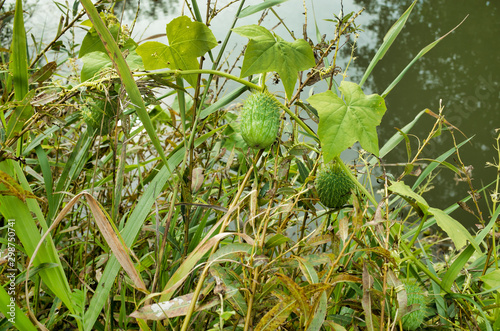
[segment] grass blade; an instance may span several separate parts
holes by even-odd
[[[134,241],[142,227],[156,199],[162,192],[164,186],[171,175],[170,169],[175,169],[181,162],[185,152],[185,148],[181,147],[169,157],[167,165],[162,167],[159,171],[149,183],[147,188],[138,202],[129,218],[122,232],[123,241],[127,247],[132,247]],[[89,307],[84,316],[84,330],[88,331],[92,330],[95,322],[108,298],[110,290],[114,283],[120,268],[120,264],[116,258],[112,255],[107,264],[95,293],[91,300]],[[219,128],[204,135],[195,141],[194,147],[196,148],[219,130]]]
[[[385,98],[390,92],[399,82],[410,68],[416,62],[423,56],[428,52],[442,40],[456,29],[464,22],[467,17],[455,27],[443,36],[433,42],[422,49],[415,57],[405,68],[396,78],[386,89],[382,94],[382,97]]]
[[[113,65],[117,71],[131,101],[132,105],[135,106],[137,114],[139,117],[154,146],[165,164],[168,164],[161,144],[152,123],[137,85],[133,77],[129,67],[123,55],[111,34],[104,24],[98,12],[90,0],[80,0],[101,39],[113,63]]]
[[[238,18],[243,18],[253,14],[264,10],[272,7],[281,3],[288,1],[289,0],[267,0],[256,5],[252,5],[245,8],[244,8],[238,16]]]
[[[0,286],[0,310],[7,320],[13,324],[16,329],[21,330],[32,331],[36,331],[37,329],[32,323],[29,319],[20,308],[16,305],[15,301],[11,301],[16,297],[8,294],[8,293],[3,286]]]
[[[410,6],[394,24],[389,30],[385,36],[382,44],[373,58],[365,72],[358,86],[362,86],[376,65],[383,57],[387,51],[391,46],[398,35],[403,28],[411,12],[417,1],[415,0]]]
[[[7,124],[6,137],[9,138],[14,134],[18,133],[22,128],[26,120],[32,115],[33,111],[29,101],[31,97],[27,97],[29,90],[28,75],[27,52],[26,33],[24,24],[22,0],[16,0],[11,51],[11,62],[9,68],[13,78],[14,92],[15,101],[23,101],[22,104],[17,107],[12,115],[11,115]]]
[[[45,232],[47,230],[47,226],[36,200],[27,198],[25,203],[15,196],[0,195],[0,212],[6,220],[13,220],[13,226],[17,236],[29,257],[33,255],[36,245],[40,241],[41,236],[32,213],[36,215],[37,221]],[[73,305],[70,299],[70,289],[59,258],[58,253],[50,236],[49,236],[34,261],[34,265],[38,265],[42,263],[56,263],[59,267],[41,270],[40,274],[44,282],[55,295],[60,298],[72,313],[74,313]],[[20,183],[24,190],[31,192],[29,185],[24,176],[22,170],[17,163],[11,160],[7,160],[0,163],[0,170],[8,174],[12,177],[16,174]]]

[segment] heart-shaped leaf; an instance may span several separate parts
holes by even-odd
[[[329,162],[336,156],[340,155],[342,151],[351,146],[358,141],[364,149],[376,155],[379,153],[378,138],[376,128],[380,123],[383,116],[386,110],[384,99],[378,95],[374,94],[366,96],[358,85],[351,82],[343,81],[338,89],[344,94],[344,100],[330,90],[310,97],[308,101],[318,112],[320,120],[318,128],[318,134],[324,154],[324,161]]]
[[[137,49],[137,53],[141,56],[144,63],[145,69],[150,70],[168,68],[175,69],[188,70],[199,69],[199,64],[197,58],[203,55],[211,49],[218,45],[216,38],[208,27],[203,23],[191,21],[187,16],[181,16],[171,21],[166,27],[167,36],[169,45],[158,42],[147,42],[141,45]],[[196,75],[189,75],[184,78],[193,86],[196,85],[197,81]]]

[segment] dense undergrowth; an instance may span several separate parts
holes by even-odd
[[[268,1],[248,6],[243,0],[221,3],[186,1],[185,13],[165,25],[168,45],[150,40],[136,43],[126,22],[121,22],[113,2],[58,3],[64,18],[52,42],[47,45],[27,41],[21,0],[10,10],[2,1],[2,16],[13,20],[11,45],[2,45],[0,157],[1,268],[0,329],[97,330],[409,330],[423,329],[500,330],[500,309],[497,235],[499,177],[484,187],[476,187],[459,149],[470,140],[445,119],[443,108],[424,110],[379,148],[376,129],[384,115],[391,116],[383,100],[413,64],[443,38],[428,44],[381,95],[365,95],[361,87],[402,29],[416,2],[394,24],[360,82],[349,82],[348,69],[337,66],[341,53],[356,56],[355,40],[362,31],[354,22],[361,13],[331,15],[332,31],[316,31],[315,36],[278,35],[261,24],[264,15],[286,27],[287,22],[271,7],[284,1]],[[278,135],[265,149],[250,148],[247,141],[263,135],[269,126],[263,113],[245,117],[245,139],[240,133],[242,101],[256,91],[265,91],[279,111]],[[438,171],[453,171],[470,189],[457,204],[441,211],[424,199]],[[406,165],[400,174],[388,174],[381,160],[399,144],[406,144],[408,154],[400,157]],[[437,135],[450,135],[454,142],[447,152],[430,160],[421,154]],[[230,8],[236,13],[221,40],[217,40],[207,25]],[[473,235],[449,214],[461,207],[477,217],[478,229]],[[336,187],[336,176],[318,189],[317,173],[332,166],[341,175],[347,193]],[[249,40],[241,56],[228,57],[227,42],[235,32]],[[427,137],[414,137],[409,132],[423,115],[436,118]],[[84,38],[64,45],[63,41],[78,26],[88,30]],[[255,16],[255,25],[240,26],[239,17]],[[306,0],[304,10],[310,28],[315,23]],[[349,148],[356,158],[341,160],[340,153]],[[479,210],[477,199],[489,200],[488,210]],[[268,92],[279,80],[282,91]],[[500,155],[500,135],[495,144]]]

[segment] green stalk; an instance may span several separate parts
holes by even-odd
[[[154,146],[165,165],[169,166],[163,149],[163,148],[157,135],[146,108],[138,87],[127,63],[113,37],[103,22],[97,10],[90,0],[81,0],[81,3],[84,7],[95,29],[103,43],[109,56],[112,61],[113,65],[117,71],[129,97],[132,105],[136,108],[137,113]]]
[[[420,233],[421,229],[422,229],[423,225],[427,219],[428,214],[425,214],[421,221],[417,230],[409,244],[409,247],[412,247],[417,238]]]
[[[150,75],[155,74],[168,74],[177,75],[202,74],[209,74],[227,78],[232,80],[236,82],[247,86],[253,89],[261,91],[263,89],[260,86],[238,77],[224,72],[211,69],[204,69],[182,70],[177,69],[175,70],[165,70],[152,72],[142,73],[137,73],[133,75],[137,77]]]
[[[210,265],[206,264],[199,279],[195,290],[189,307],[187,312],[182,326],[181,331],[187,331],[188,329],[190,320],[195,310],[196,304],[203,286],[204,281],[208,274],[209,269]],[[228,207],[228,211],[232,210],[238,203],[241,196],[245,188],[247,182],[251,175],[253,171],[253,164],[247,172],[242,182],[238,191],[232,201],[230,206]],[[226,221],[221,225],[219,232],[220,233],[224,232],[230,221],[232,217],[228,217]],[[218,247],[218,242],[213,247],[210,255],[212,255]],[[259,157],[262,153],[261,149],[257,157]]]

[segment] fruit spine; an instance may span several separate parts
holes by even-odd
[[[256,149],[264,149],[271,145],[277,138],[279,129],[280,111],[280,104],[272,95],[267,92],[254,92],[245,100],[240,117],[240,128],[242,137],[249,146]]]
[[[339,208],[348,202],[351,195],[351,190],[355,188],[354,183],[339,164],[335,163],[335,164],[323,167],[317,174],[315,184],[320,200],[327,208]]]

